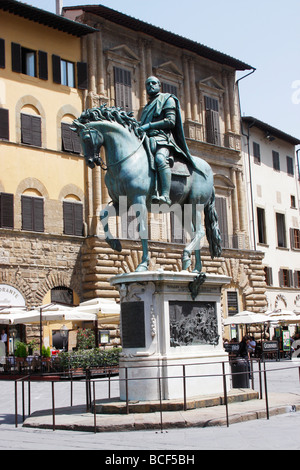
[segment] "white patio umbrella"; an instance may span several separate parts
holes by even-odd
[[[253,312],[245,310],[233,316],[228,317],[224,322],[224,326],[242,324],[244,325],[253,324],[262,324],[270,321],[269,317],[263,314]]]
[[[298,315],[292,311],[291,310],[283,309],[277,309],[268,314],[268,318],[269,316],[270,321],[274,322],[291,324],[300,323],[300,315]]]

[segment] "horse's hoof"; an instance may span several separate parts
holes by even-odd
[[[147,262],[143,262],[136,268],[135,272],[143,272],[148,271],[148,267],[149,263],[147,260]]]
[[[188,252],[184,251],[184,254],[182,260],[182,270],[188,270],[188,269],[191,265],[191,258]]]
[[[198,268],[196,266],[192,272],[196,274],[200,274],[202,271],[202,267]]]

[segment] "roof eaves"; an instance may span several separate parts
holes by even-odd
[[[300,143],[300,139],[299,139],[288,134],[252,116],[244,116],[243,118],[242,116],[242,121],[252,125],[250,126],[252,127],[254,126],[264,131],[269,133],[273,136],[279,138],[292,144],[293,145],[299,145]]]
[[[6,11],[13,14],[49,27],[55,29],[65,32],[74,36],[80,37],[97,31],[97,29],[88,26],[49,12],[20,2],[15,0],[0,0],[0,10]]]
[[[255,68],[237,59],[192,40],[181,36],[130,16],[109,8],[102,5],[81,5],[74,7],[65,7],[63,11],[79,9],[87,13],[92,13],[115,23],[134,30],[138,32],[142,32],[173,45],[196,53],[201,56],[222,64],[230,66],[238,70],[251,70]]]

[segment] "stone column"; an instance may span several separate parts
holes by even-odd
[[[186,120],[191,120],[192,116],[191,109],[191,100],[190,81],[188,59],[187,57],[184,57],[183,61],[184,71],[184,86],[185,102],[185,106]]]
[[[236,173],[236,169],[232,168],[231,171],[231,179],[234,185],[234,188],[232,192],[232,207],[233,227],[233,234],[235,235],[240,231],[239,218],[238,198],[237,187]]]
[[[225,129],[225,133],[229,132],[232,128],[231,121],[230,109],[229,100],[229,93],[228,86],[229,88],[227,76],[226,71],[223,76],[223,84],[225,89],[224,96],[224,109]]]
[[[245,198],[245,194],[243,186],[242,171],[238,169],[237,174],[237,190],[238,194],[239,210],[240,230],[245,233],[247,229],[247,225],[246,220],[247,214]]]
[[[88,82],[89,92],[90,103],[89,104],[91,108],[93,105],[92,101],[93,97],[96,93],[96,72],[97,68],[96,39],[96,35],[91,33],[88,37],[88,62],[89,74],[88,73],[89,80]]]
[[[145,86],[145,82],[148,77],[146,76],[147,74],[147,68],[145,56],[146,54],[145,49],[145,45],[146,45],[144,41],[141,41],[140,50],[141,61],[140,66],[140,106],[141,110],[147,103],[147,95]]]
[[[194,121],[198,121],[198,109],[197,96],[196,87],[195,70],[194,63],[192,59],[191,59],[189,63],[190,67],[189,66],[190,76],[190,84],[191,96],[192,114],[192,118]]]
[[[147,41],[146,48],[146,73],[147,77],[152,76],[153,74],[152,59],[152,55],[151,44],[148,42]]]
[[[97,47],[97,91],[99,95],[103,96],[105,95],[104,74],[104,65],[103,61],[104,61],[103,53],[102,36],[101,32],[96,33]]]

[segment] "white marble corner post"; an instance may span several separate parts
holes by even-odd
[[[228,362],[228,354],[224,351],[222,337],[221,292],[222,286],[231,282],[229,277],[217,275],[206,275],[206,280],[193,297],[190,288],[198,275],[186,272],[148,271],[150,272],[123,274],[111,278],[111,284],[119,289],[121,304],[121,333],[123,350],[120,361],[120,400],[138,401],[159,400],[161,394],[162,399],[183,399],[185,393],[187,398],[203,396],[223,392],[222,362]]]

